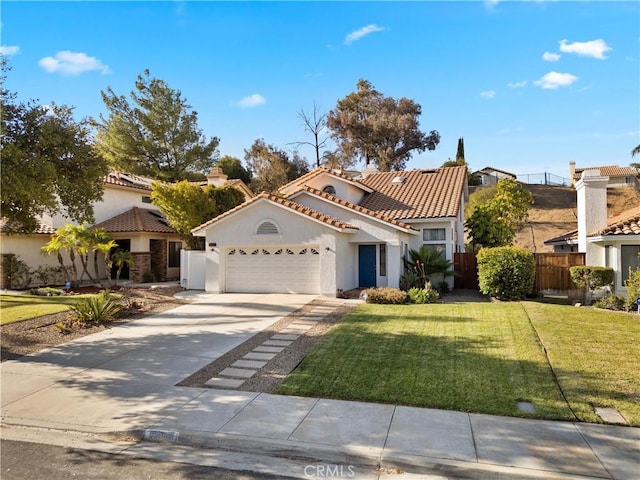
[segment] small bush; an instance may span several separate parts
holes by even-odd
[[[63,290],[55,288],[48,287],[45,287],[41,288],[35,288],[30,290],[28,294],[39,296],[58,296],[63,294]]]
[[[585,304],[590,304],[591,299],[593,292],[596,288],[602,287],[613,284],[614,280],[614,270],[610,267],[588,266],[574,266],[570,268],[570,274],[572,282],[579,288],[585,290]]]
[[[399,283],[400,289],[404,291],[408,291],[413,288],[421,288],[424,284],[423,280],[419,274],[411,270],[405,270],[405,272],[401,275]]]
[[[427,282],[424,289],[414,288],[410,289],[408,293],[409,297],[413,303],[418,304],[428,304],[435,303],[439,297],[438,291],[433,288],[430,282]]]
[[[477,256],[480,292],[502,300],[516,300],[525,298],[532,291],[535,279],[535,260],[532,253],[524,249],[515,247],[482,248]]]
[[[363,292],[363,297],[365,297],[367,303],[382,304],[401,304],[406,303],[407,293],[399,289],[391,287],[381,287],[379,288],[374,288],[368,289]]]
[[[625,303],[626,299],[622,296],[614,294],[610,294],[605,296],[593,304],[594,307],[603,309],[620,311],[625,309]]]
[[[439,282],[438,281],[437,288],[436,288],[440,294],[446,294],[450,293],[451,290],[447,281],[443,280]]]
[[[635,269],[629,268],[629,275],[625,282],[625,286],[627,290],[627,296],[626,300],[625,307],[627,311],[633,311],[637,310],[638,306],[636,302],[639,297],[640,299],[640,268]]]
[[[104,323],[114,318],[121,311],[123,307],[115,301],[115,298],[109,291],[105,290],[96,295],[82,300],[71,306],[71,311],[77,322],[83,325],[98,324]]]

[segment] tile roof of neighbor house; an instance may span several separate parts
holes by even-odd
[[[22,234],[19,230],[19,226],[14,222],[10,222],[5,217],[0,220],[0,233],[7,234]],[[39,221],[36,230],[30,234],[38,234],[49,235],[54,234],[56,230],[51,226],[43,223]]]
[[[252,204],[264,199],[278,204],[316,220],[338,229],[355,230],[359,230],[358,227],[354,226],[312,209],[287,199],[263,192],[240,205],[218,216],[191,230],[194,233],[207,227],[227,217]]]
[[[622,235],[640,235],[640,206],[629,210],[625,211],[609,220],[609,222],[607,226],[593,233],[589,234],[589,236]]]
[[[417,170],[398,172],[386,172],[372,173],[358,181],[375,190],[360,202],[360,206],[370,210],[395,219],[402,220],[426,218],[456,217],[459,213],[462,197],[467,180],[467,168],[463,166],[424,170]]]
[[[582,172],[586,170],[594,170],[599,171],[600,175],[610,177],[615,177],[638,176],[639,174],[638,170],[632,167],[608,166],[602,166],[598,167],[585,167],[581,168],[577,167],[575,168],[574,173],[573,180],[581,180]]]
[[[169,226],[158,210],[144,209],[137,207],[132,208],[120,214],[94,225],[95,228],[101,228],[110,233],[133,233],[140,232],[159,233],[176,234],[175,230]]]
[[[488,166],[474,172],[472,173],[481,173],[490,174],[490,172],[496,172],[504,174],[510,176],[515,179],[516,177],[517,179],[517,175],[513,174],[513,173],[498,169],[493,167]]]
[[[575,243],[578,239],[578,233],[577,229],[564,234],[544,241],[544,245],[552,245],[558,243],[568,243],[572,242]]]
[[[352,203],[317,189],[306,186],[301,186],[291,194],[288,196],[291,197],[300,192],[305,191],[320,197],[324,198],[340,205],[369,216],[404,229],[411,230],[415,230],[410,225],[387,216],[378,212],[373,211],[358,205]]]
[[[155,180],[127,173],[114,171],[109,173],[107,176],[103,177],[103,183],[108,184],[126,187],[142,190],[151,191],[151,183]]]

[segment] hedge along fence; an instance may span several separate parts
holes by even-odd
[[[614,271],[612,267],[589,266],[574,266],[570,268],[570,273],[572,281],[580,288],[585,290],[585,296],[584,301],[587,306],[591,303],[593,293],[595,289],[611,285],[614,283]]]
[[[502,300],[514,300],[523,299],[533,291],[536,273],[534,256],[530,251],[517,247],[497,247],[493,248],[482,248],[477,255],[479,286],[481,292]]]

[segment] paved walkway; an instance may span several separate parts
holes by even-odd
[[[428,409],[216,389],[175,387],[178,382],[314,298],[300,295],[198,295],[195,303],[88,336],[28,357],[2,363],[2,438],[31,440],[57,432],[71,432],[67,442],[105,450],[124,452],[139,456],[171,458],[186,461],[185,445],[208,446],[218,450],[197,450],[198,455],[228,468],[240,455],[255,468],[303,478],[338,476],[378,478],[374,466],[398,467],[405,471],[471,478],[599,478],[625,480],[640,479],[640,429],[601,425],[531,420]],[[100,442],[101,435],[115,433],[143,436],[145,443]],[[291,457],[310,459],[293,465]],[[149,442],[169,442],[173,446]]]

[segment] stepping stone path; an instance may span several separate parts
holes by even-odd
[[[317,325],[317,323],[336,310],[341,304],[336,302],[329,305],[318,305],[308,313],[295,320],[248,353],[241,359],[236,361],[229,367],[222,370],[214,377],[205,382],[205,386],[212,388],[229,389],[239,388],[245,381],[253,376],[270,361],[308,331]]]

